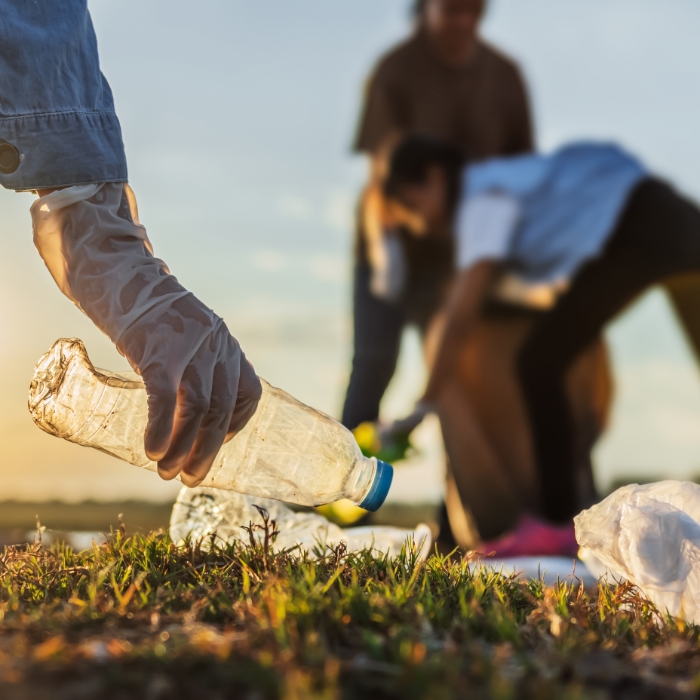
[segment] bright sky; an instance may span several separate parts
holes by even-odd
[[[338,415],[350,358],[349,281],[353,202],[364,174],[364,162],[348,153],[363,80],[378,54],[408,31],[407,0],[354,0],[340,4],[319,0],[205,0],[196,4],[179,0],[123,0],[91,2],[105,73],[113,87],[128,152],[131,181],[153,244],[180,280],[224,316],[262,376],[311,404]],[[618,139],[686,191],[700,200],[700,42],[700,3],[689,0],[493,0],[484,34],[521,61],[532,86],[540,145],[545,148],[582,136]],[[61,335],[83,338],[96,364],[114,369],[126,367],[108,342],[56,289],[32,245],[28,211],[32,196],[0,191],[5,250],[0,260],[0,498],[114,499],[127,497],[160,499],[172,496],[178,487],[105,456],[49,438],[32,425],[26,407],[26,393],[35,360]],[[598,474],[602,486],[615,474],[690,476],[700,471],[700,381],[693,363],[660,295],[651,296],[610,333],[619,386],[613,429],[597,452]],[[407,410],[420,388],[421,375],[415,338],[408,338],[400,372],[385,405],[387,416]],[[402,471],[393,498],[437,497],[440,491],[438,461],[430,458]],[[434,445],[435,429],[429,426],[423,439]]]

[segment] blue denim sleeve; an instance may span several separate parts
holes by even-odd
[[[0,5],[0,186],[17,190],[57,187],[94,182],[118,182],[127,180],[127,167],[120,125],[115,112],[111,90],[100,70],[96,38],[86,0],[1,0]]]

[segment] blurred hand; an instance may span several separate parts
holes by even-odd
[[[381,429],[380,433],[380,437],[382,444],[398,438],[410,435],[423,421],[428,414],[434,410],[433,404],[423,401],[419,401],[414,408],[413,413],[402,419],[396,420],[389,425]]]

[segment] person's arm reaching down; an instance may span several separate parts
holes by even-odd
[[[439,343],[424,400],[430,402],[437,400],[441,389],[455,370],[461,349],[478,315],[503,260],[507,258],[512,239],[521,215],[519,201],[503,192],[494,191],[481,194],[468,199],[458,215],[455,228],[456,236],[456,262],[460,271],[456,278],[445,309],[446,315],[445,325]]]
[[[499,262],[484,260],[467,269],[460,272],[456,278],[445,309],[446,317],[444,329],[439,342],[429,380],[422,401],[431,404],[438,400],[443,387],[454,374],[462,348],[479,314],[492,281],[499,267]]]
[[[362,229],[364,233],[367,247],[367,258],[372,270],[370,289],[375,296],[393,302],[397,301],[403,292],[407,273],[405,257],[398,230],[403,226],[415,229],[420,225],[410,211],[402,207],[392,200],[387,200],[378,182],[371,182],[365,190],[362,203]]]
[[[261,383],[223,321],[178,282],[162,261],[155,257],[144,227],[139,223],[135,199],[129,186],[121,183],[101,183],[71,187],[46,194],[31,206],[35,244],[60,289],[109,337],[143,379],[148,393],[149,420],[145,436],[146,454],[157,462],[161,477],[169,480],[180,474],[184,484],[194,487],[205,478],[224,440],[239,431],[255,412],[261,393]]]
[[[32,208],[35,244],[61,290],[91,318],[113,341],[143,379],[149,396],[149,423],[145,438],[146,452],[158,462],[161,475],[169,479],[182,472],[182,481],[191,487],[203,479],[226,436],[240,430],[255,410],[261,391],[260,383],[223,321],[179,284],[162,261],[154,257],[144,228],[139,224],[133,194],[128,186],[126,155],[110,87],[100,70],[97,43],[86,0],[39,2],[4,0],[0,9],[0,186],[20,191],[35,190],[41,197]]]

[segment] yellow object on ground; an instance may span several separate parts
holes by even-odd
[[[354,504],[352,501],[345,499],[336,502],[318,507],[315,510],[332,522],[341,526],[347,526],[355,523],[367,515],[367,511]]]
[[[381,448],[381,443],[376,423],[370,422],[364,422],[355,428],[352,432],[359,446],[364,453],[376,454]]]
[[[362,452],[367,457],[374,457],[389,464],[393,464],[406,458],[409,452],[415,452],[410,440],[410,431],[395,433],[381,429],[379,423],[365,422],[354,428],[353,434]]]

